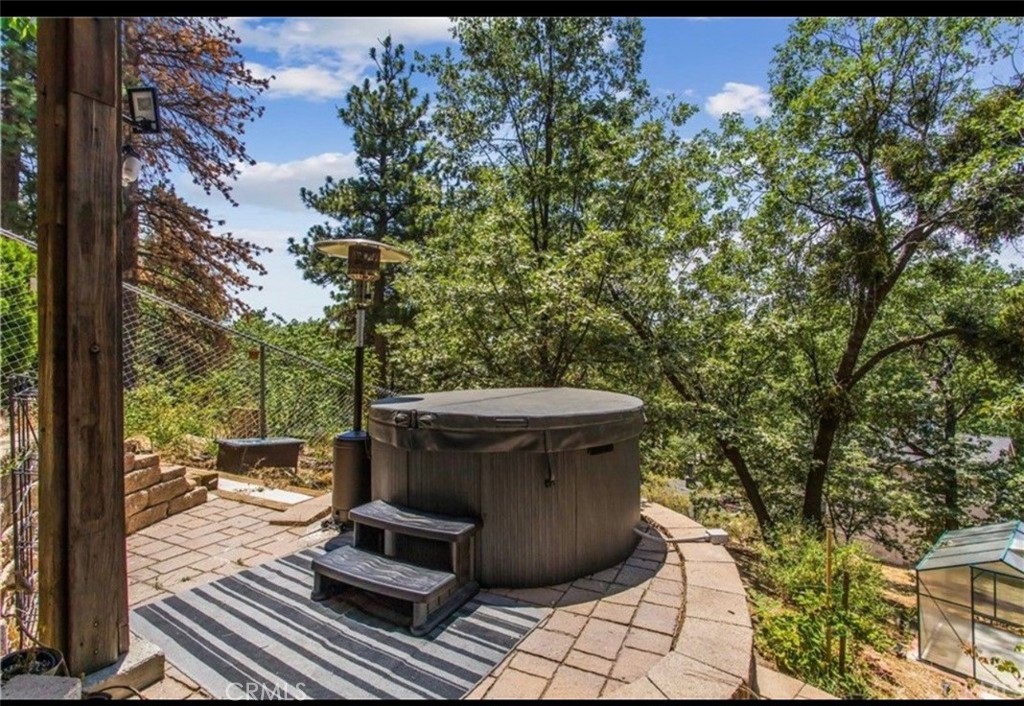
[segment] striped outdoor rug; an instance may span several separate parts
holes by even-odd
[[[131,615],[131,630],[160,647],[171,662],[216,698],[292,699],[415,698],[458,699],[465,695],[511,651],[549,611],[543,608],[522,606],[483,591],[427,635],[415,638],[404,628],[368,614],[339,599],[317,604],[309,599],[312,583],[311,559],[323,550],[309,549],[137,608]]]

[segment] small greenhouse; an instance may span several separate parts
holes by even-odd
[[[1024,642],[1024,522],[1017,521],[945,532],[916,567],[918,600],[919,659],[993,686],[1020,692],[1022,682],[1008,671],[999,671],[993,659],[1013,662],[1024,675],[1024,653],[1015,649]]]

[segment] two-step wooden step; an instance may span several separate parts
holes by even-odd
[[[477,519],[452,517],[395,505],[381,500],[377,500],[350,510],[349,518],[354,524],[353,544],[334,550],[313,560],[314,579],[313,600],[325,600],[333,594],[339,583],[412,603],[411,632],[415,635],[426,634],[478,591],[473,563],[473,538],[480,525]],[[397,539],[402,536],[447,543],[449,559],[445,570],[416,564],[413,557],[396,557]],[[383,533],[383,554],[372,550],[368,527]]]

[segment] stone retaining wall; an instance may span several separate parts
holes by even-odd
[[[646,675],[613,692],[611,698],[634,699],[750,699],[757,693],[752,624],[746,602],[746,593],[735,562],[724,546],[701,543],[669,543],[670,551],[679,552],[685,577],[685,591],[682,626],[676,636],[671,652],[649,669]],[[644,507],[642,516],[671,540],[695,538],[704,536],[705,528],[694,520],[652,502]]]
[[[139,454],[128,452],[124,456],[125,479],[125,504],[126,534],[131,534],[160,520],[207,502],[207,488],[186,477],[185,466],[161,466],[159,456],[153,453]]]

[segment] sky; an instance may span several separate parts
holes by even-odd
[[[188,201],[208,209],[212,218],[225,220],[223,229],[273,250],[260,256],[268,274],[251,278],[259,288],[241,294],[249,305],[288,320],[320,317],[331,300],[327,289],[305,281],[286,245],[288,237],[302,238],[314,224],[325,222],[324,217],[301,204],[299,188],[318,189],[329,175],[339,180],[356,174],[351,132],[336,116],[351,85],[374,75],[368,51],[390,32],[395,42],[404,44],[410,57],[413,50],[429,54],[453,46],[447,17],[398,18],[290,17],[286,18],[228,18],[242,42],[237,46],[247,65],[257,76],[277,76],[258,101],[266,108],[263,117],[247,126],[244,140],[255,165],[242,165],[232,193],[239,207],[233,207],[217,195],[207,196],[182,174],[175,185]],[[773,47],[784,40],[789,20],[781,18],[644,18],[646,46],[642,72],[655,92],[672,94],[699,107],[700,112],[686,127],[693,132],[715,126],[722,113],[736,110],[750,116],[768,114],[767,77]]]
[[[399,18],[281,17],[275,18],[228,18],[242,42],[236,46],[255,75],[276,77],[258,101],[266,108],[263,117],[247,127],[244,140],[255,165],[242,165],[232,193],[239,206],[233,207],[218,196],[207,196],[182,174],[176,188],[190,202],[210,210],[210,218],[225,220],[223,229],[273,250],[260,256],[267,275],[251,277],[257,288],[241,294],[249,305],[288,320],[318,318],[331,300],[327,289],[305,281],[286,245],[289,237],[301,239],[314,224],[325,222],[324,217],[301,204],[299,188],[318,189],[328,176],[339,179],[357,175],[350,129],[338,119],[337,112],[351,86],[374,74],[368,51],[390,32],[395,43],[404,43],[409,57],[415,51],[431,54],[452,45],[449,19],[441,17]],[[646,44],[642,72],[655,93],[671,93],[700,109],[684,129],[693,133],[716,126],[720,115],[736,111],[748,117],[769,115],[768,74],[775,47],[784,41],[791,18],[716,18],[652,17],[643,19]]]

